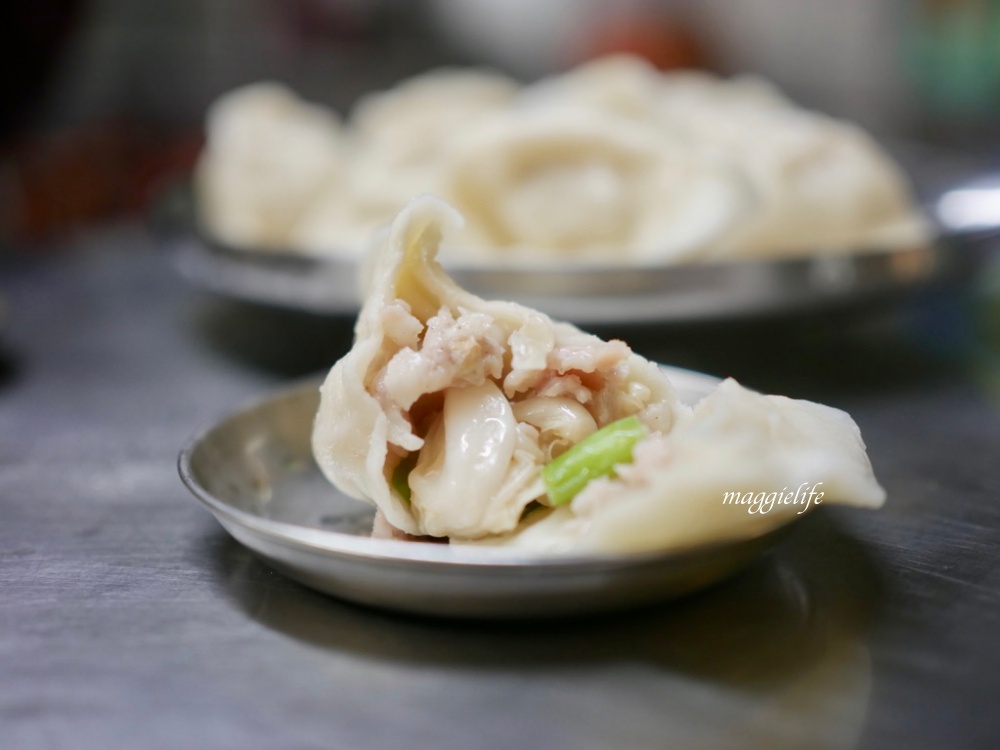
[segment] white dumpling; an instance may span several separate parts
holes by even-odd
[[[638,58],[621,55],[599,59],[525,87],[497,73],[459,69],[431,71],[360,99],[344,129],[331,111],[306,103],[281,85],[267,83],[241,88],[221,98],[208,112],[206,148],[195,172],[201,217],[210,232],[235,247],[285,248],[323,254],[360,255],[375,231],[386,226],[413,195],[440,194],[467,216],[467,229],[453,234],[443,252],[449,259],[494,264],[506,261],[552,264],[575,262],[666,264],[702,259],[777,257],[892,247],[926,242],[931,233],[897,164],[866,134],[854,126],[798,108],[768,82],[749,76],[726,79],[702,72],[661,72]]]
[[[334,112],[301,100],[289,88],[273,83],[261,83],[238,89],[223,96],[211,106],[208,114],[206,147],[198,164],[196,176],[202,219],[213,234],[235,246],[285,248],[292,244],[293,228],[318,192],[342,184],[345,156],[339,122]]]
[[[357,193],[352,184],[353,168],[349,163],[346,167],[346,180],[326,184],[310,199],[289,231],[291,247],[312,255],[356,259],[367,244],[375,230],[386,223],[393,210],[398,210],[398,205],[390,200],[374,204],[357,200]]]
[[[662,75],[651,110],[654,119],[692,138],[705,137],[711,141],[714,127],[739,129],[745,118],[760,115],[768,115],[778,118],[801,110],[775,86],[762,78],[752,75],[742,75],[731,78],[723,78],[704,71],[678,71]]]
[[[642,58],[626,54],[614,54],[590,61],[564,73],[544,79],[523,89],[516,102],[517,107],[533,110],[556,109],[566,107],[587,109],[598,113],[613,114],[667,129],[668,135],[685,137],[694,142],[698,139],[697,129],[706,117],[740,117],[744,112],[764,110],[793,111],[796,107],[768,82],[753,76],[724,79],[704,71],[675,71],[664,73]]]
[[[643,58],[623,54],[604,57],[586,63],[564,73],[546,78],[525,87],[519,94],[514,106],[526,110],[548,110],[566,107],[592,110],[599,113],[612,114],[640,122],[650,122],[655,118],[656,106],[663,75]]]
[[[897,165],[871,137],[856,126],[797,108],[766,82],[748,76],[728,81],[703,74],[682,74],[665,78],[656,110],[656,120],[671,131],[715,150],[746,175],[758,199],[755,212],[747,215],[746,220],[718,249],[718,257],[764,257],[897,246],[927,241],[929,228],[916,206],[905,176]]]
[[[351,114],[352,135],[356,151],[351,181],[354,200],[361,211],[370,214],[381,213],[383,223],[388,223],[414,195],[441,192],[441,169],[456,138],[507,108],[517,89],[515,82],[501,74],[478,70],[438,69],[412,78],[387,91],[367,95],[358,102]]]
[[[514,258],[549,262],[562,258],[614,258],[616,262],[681,260],[718,246],[753,208],[753,194],[739,172],[717,158],[650,129],[617,117],[567,109],[552,112],[519,114],[496,120],[461,139],[447,168],[446,196],[465,215],[469,225],[461,241],[495,259]]]
[[[387,225],[411,198],[424,193],[440,194],[444,192],[443,166],[457,137],[507,108],[517,89],[516,83],[501,74],[484,71],[439,68],[409,79],[391,89],[362,96],[351,112],[349,133],[351,156],[344,181],[326,188],[311,200],[293,231],[293,244],[312,252],[356,253],[375,230]]]
[[[925,219],[918,213],[906,179],[899,168],[868,134],[851,125],[807,114],[796,114],[775,122],[746,123],[748,128],[759,127],[759,134],[751,141],[737,137],[731,145],[761,197],[760,209],[732,239],[732,255],[765,256],[897,247],[926,242],[931,232]]]
[[[516,533],[485,541],[547,552],[585,551],[630,552],[686,547],[709,542],[749,537],[764,532],[824,503],[876,508],[883,504],[886,495],[874,477],[858,427],[846,412],[807,401],[757,394],[728,379],[676,422],[671,432],[651,436],[635,445],[633,463],[618,467],[616,477],[592,480],[568,505],[535,514],[534,520],[523,524]]]
[[[333,366],[323,385],[313,433],[313,451],[323,473],[344,492],[377,505],[379,534],[446,537],[453,543],[511,545],[544,552],[635,551],[674,548],[759,534],[822,502],[878,508],[886,495],[875,479],[857,426],[845,412],[810,402],[757,394],[728,379],[693,408],[681,406],[662,371],[618,341],[604,341],[515,303],[485,301],[459,288],[434,260],[443,238],[458,228],[462,217],[440,200],[426,196],[408,203],[373,254],[352,350]],[[635,442],[632,461],[614,466],[613,474],[590,479],[576,494],[552,500],[541,469],[603,427],[635,415],[645,435]]]
[[[746,178],[755,196],[754,210],[743,214],[739,227],[720,242],[706,245],[697,252],[700,257],[781,256],[873,247],[890,247],[926,241],[929,229],[915,205],[906,180],[892,159],[865,133],[854,126],[800,109],[768,81],[750,75],[726,79],[704,72],[682,71],[663,74],[639,58],[620,55],[602,58],[525,88],[517,100],[521,108],[538,113],[570,108],[584,109],[590,117],[611,114],[654,128],[660,141],[686,143],[689,149],[712,149]]]
[[[396,219],[373,258],[351,351],[335,364],[324,382],[313,434],[313,451],[324,474],[346,494],[373,502],[391,527],[409,534],[471,539],[513,531],[526,507],[545,493],[538,474],[545,462],[575,439],[622,417],[635,415],[652,431],[669,431],[680,407],[666,378],[655,365],[634,354],[621,341],[604,341],[515,303],[485,301],[457,287],[434,260],[443,236],[460,228],[461,217],[440,200],[425,196],[412,201]],[[392,480],[403,464],[413,466],[406,478],[410,498]]]
[[[451,69],[439,69],[411,78],[389,90],[366,95],[355,106],[351,115],[351,125],[355,139],[360,147],[374,151],[371,156],[400,166],[423,164],[436,158],[458,131],[465,129],[478,119],[506,109],[517,92],[518,84],[503,75],[486,71]]]

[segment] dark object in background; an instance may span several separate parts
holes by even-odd
[[[9,137],[25,124],[45,87],[58,59],[80,16],[81,3],[77,0],[10,0],[0,4],[0,46],[8,51],[7,64],[0,66],[0,144],[5,144]]]
[[[117,119],[64,128],[57,128],[15,137],[9,157],[9,198],[0,209],[0,234],[18,243],[36,244],[65,231],[113,217],[140,215],[168,183],[190,173],[204,140],[196,130],[179,133],[129,119]]]
[[[904,59],[920,103],[922,136],[928,140],[956,145],[965,149],[978,148],[992,154],[994,161],[1000,154],[1000,0],[922,0],[909,8],[902,36]]]

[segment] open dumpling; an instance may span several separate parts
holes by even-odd
[[[462,217],[441,201],[427,197],[412,201],[395,221],[373,267],[352,350],[334,366],[324,384],[314,432],[314,452],[324,473],[347,494],[373,501],[392,527],[411,534],[470,539],[513,531],[527,506],[546,494],[538,473],[547,460],[602,426],[634,414],[652,431],[669,431],[680,408],[666,379],[655,365],[634,354],[621,341],[605,341],[514,303],[485,301],[457,287],[434,260],[443,233],[459,229]]]
[[[424,196],[411,202],[397,218],[372,259],[352,350],[331,369],[322,387],[312,444],[320,468],[344,493],[376,504],[381,524],[407,535],[447,537],[451,542],[509,544],[541,550],[646,550],[751,533],[801,510],[801,503],[773,502],[766,512],[750,513],[745,498],[808,484],[824,492],[823,501],[875,507],[885,495],[874,479],[858,429],[847,414],[818,404],[756,394],[729,380],[693,409],[681,405],[663,371],[618,341],[605,341],[515,303],[482,300],[458,287],[434,260],[443,236],[461,226],[461,216],[439,199]],[[738,492],[737,502],[726,502],[725,492]]]
[[[484,541],[536,551],[587,551],[591,552],[644,551],[681,547],[760,534],[824,503],[875,508],[884,502],[885,492],[876,482],[857,426],[847,413],[816,403],[756,393],[729,379],[678,419],[670,432],[651,435],[635,444],[631,462],[617,466],[615,475],[592,480],[569,503],[549,512],[530,515],[514,533]]]

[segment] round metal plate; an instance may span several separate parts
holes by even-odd
[[[227,417],[191,441],[180,454],[179,469],[183,482],[233,536],[285,574],[315,589],[364,604],[427,615],[507,618],[573,615],[605,611],[678,596],[714,583],[742,568],[775,542],[787,527],[745,539],[657,553],[580,556],[541,555],[510,549],[369,538],[374,508],[342,494],[325,480],[312,458],[310,442],[312,424],[317,408],[319,379],[291,387]],[[693,404],[716,386],[716,378],[675,368],[664,368],[682,399]]]
[[[687,323],[848,308],[897,297],[965,270],[971,261],[962,231],[954,230],[930,244],[847,253],[837,251],[783,260],[749,260],[673,265],[584,265],[480,266],[446,263],[446,268],[460,285],[485,298],[513,300],[562,319],[585,325],[629,323]],[[218,293],[243,300],[320,315],[352,315],[358,310],[357,263],[351,258],[228,247],[200,229],[190,186],[173,192],[161,213],[170,214],[171,238],[180,272],[191,282]]]

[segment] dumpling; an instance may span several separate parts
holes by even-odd
[[[616,468],[616,476],[594,479],[565,506],[529,517],[516,532],[484,541],[488,543],[549,552],[581,551],[594,552],[650,551],[746,537],[764,532],[824,503],[876,508],[883,504],[886,494],[875,479],[858,427],[847,413],[817,403],[755,393],[729,379],[677,420],[671,432],[653,435],[635,444],[632,462]]]
[[[896,246],[927,241],[929,228],[917,209],[903,172],[871,137],[856,126],[795,107],[767,82],[748,76],[725,81],[706,74],[689,73],[665,77],[656,109],[656,120],[671,131],[713,149],[732,162],[747,177],[758,199],[755,211],[721,246],[719,257],[766,257]]]
[[[802,111],[773,84],[757,76],[745,74],[726,79],[703,71],[677,71],[661,77],[651,116],[662,125],[673,128],[692,138],[704,137],[711,143],[715,129],[739,131],[747,118],[765,115],[778,118]]]
[[[374,263],[351,351],[333,367],[321,389],[321,401],[314,428],[313,447],[320,468],[344,493],[374,502],[391,526],[409,534],[470,540],[515,529],[526,507],[545,495],[539,470],[555,455],[605,424],[633,415],[652,431],[669,431],[680,408],[668,381],[656,366],[634,354],[621,341],[604,341],[515,303],[485,301],[457,287],[434,260],[443,235],[458,230],[462,218],[442,201],[424,196],[411,202],[396,219]]]
[[[413,200],[399,215],[374,255],[352,350],[334,365],[324,383],[313,432],[313,450],[321,470],[344,493],[376,504],[380,529],[399,535],[446,537],[453,543],[514,545],[549,552],[576,550],[633,551],[665,548],[752,533],[802,509],[802,502],[773,501],[762,511],[765,495],[812,488],[817,501],[876,507],[884,500],[856,426],[846,413],[813,403],[756,394],[729,380],[692,409],[680,404],[664,372],[619,341],[604,341],[518,304],[483,300],[459,288],[434,260],[443,237],[459,228],[462,217],[441,200],[426,196]]]
[[[353,108],[350,119],[349,140],[352,157],[347,167],[348,173],[343,183],[329,186],[311,201],[293,231],[293,241],[298,246],[314,252],[334,251],[364,247],[373,231],[387,225],[413,195],[445,192],[443,168],[456,138],[506,109],[517,90],[517,84],[506,76],[486,71],[451,69],[439,69],[411,78],[389,90],[365,95]]]
[[[259,83],[230,92],[213,104],[207,116],[207,143],[196,172],[202,219],[214,235],[238,247],[287,248],[292,245],[293,229],[318,192],[342,185],[345,156],[339,121],[332,111],[300,100],[290,89],[276,83]]]
[[[690,149],[713,150],[745,178],[754,196],[753,210],[742,213],[739,227],[717,242],[704,244],[695,254],[704,258],[785,256],[871,247],[893,247],[926,241],[930,229],[917,210],[903,173],[872,138],[855,126],[800,109],[769,82],[747,74],[727,80],[705,72],[674,72],[664,75],[640,58],[621,55],[605,57],[525,88],[516,102],[521,108],[535,113],[569,108],[585,110],[588,118],[610,114],[653,129],[661,141],[687,144]],[[677,259],[667,252],[661,260]]]
[[[515,102],[516,107],[527,110],[548,110],[566,107],[573,109],[582,108],[605,114],[612,114],[639,122],[652,122],[654,118],[664,76],[646,60],[635,56],[621,54],[607,56],[583,64],[567,72],[546,78],[524,88]]]
[[[452,160],[447,164],[445,194],[468,220],[462,250],[477,248],[493,259],[614,259],[618,262],[679,261],[720,245],[754,207],[753,193],[739,172],[710,154],[644,126],[612,115],[566,109],[547,113],[525,113],[497,119],[457,142]]]
[[[439,69],[411,78],[389,90],[366,95],[355,106],[351,115],[352,134],[359,146],[379,153],[380,157],[399,166],[424,164],[437,158],[456,133],[468,127],[477,120],[506,109],[519,89],[517,83],[501,74],[485,71],[454,69]]]
[[[202,219],[211,233],[237,247],[287,248],[319,254],[359,257],[373,233],[387,225],[413,195],[428,193],[443,196],[467,218],[464,230],[451,235],[441,255],[447,260],[483,264],[627,263],[664,265],[701,260],[784,257],[895,247],[926,242],[931,235],[900,169],[872,138],[854,126],[797,107],[768,82],[748,75],[727,80],[704,72],[663,73],[639,58],[616,54],[527,86],[488,71],[449,69],[431,71],[359,99],[344,129],[334,113],[303,101],[281,85],[264,83],[239,89],[221,98],[209,111],[207,145],[196,172]]]
[[[815,254],[817,250],[851,252],[861,249],[890,248],[926,242],[930,234],[929,224],[917,211],[907,181],[899,168],[867,133],[851,125],[805,113],[786,114],[779,123],[766,118],[745,124],[748,131],[757,130],[753,139],[737,135],[729,145],[760,195],[759,211],[731,238],[732,251],[726,255],[761,257],[773,255]]]
[[[570,107],[612,114],[666,128],[669,134],[696,141],[705,118],[738,118],[745,112],[762,110],[795,111],[795,106],[778,89],[763,79],[748,75],[727,79],[702,71],[674,71],[665,74],[641,57],[616,53],[587,62],[567,72],[544,79],[523,89],[515,103],[517,107],[531,110]]]

